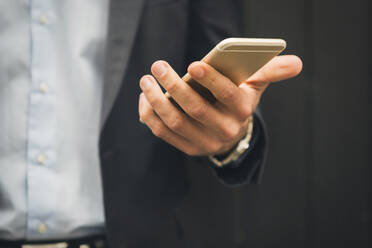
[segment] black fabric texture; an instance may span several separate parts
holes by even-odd
[[[105,77],[112,80],[121,75],[121,65],[126,66],[119,88],[117,82],[105,81],[105,87],[109,88],[107,96],[117,98],[107,100],[114,103],[103,126],[100,142],[100,151],[107,234],[110,247],[142,248],[149,247],[186,247],[191,244],[199,244],[208,242],[205,238],[189,235],[191,229],[185,229],[182,222],[177,221],[179,209],[185,208],[185,198],[189,196],[192,178],[187,174],[188,170],[186,163],[188,156],[153,135],[150,129],[139,121],[138,108],[138,98],[140,93],[139,80],[144,74],[149,74],[152,63],[160,59],[166,60],[180,75],[184,74],[189,63],[200,59],[222,39],[230,37],[238,37],[242,35],[242,2],[235,0],[221,0],[217,1],[207,0],[142,0],[124,3],[120,0],[111,0],[112,12],[110,16],[110,44],[107,48],[111,58],[115,63],[106,65],[108,73],[113,72],[115,77]],[[236,169],[217,172],[218,178],[227,184],[256,183],[262,175],[263,159],[260,155],[266,152],[259,149],[266,149],[265,130],[261,128],[251,151]],[[117,33],[127,31],[123,28],[138,18],[138,26],[134,37],[126,37]],[[210,217],[194,215],[191,219],[199,220],[218,219],[218,216]],[[202,166],[196,158],[194,166]],[[123,53],[120,49],[130,50],[130,53]],[[119,89],[117,93],[113,94],[113,87]],[[105,109],[110,109],[110,105],[105,105]],[[123,12],[127,15],[121,15],[122,8]]]

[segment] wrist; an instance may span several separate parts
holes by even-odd
[[[220,155],[212,155],[208,156],[208,159],[212,162],[218,167],[222,167],[233,162],[234,162],[239,159],[239,158],[249,147],[249,143],[252,137],[253,129],[253,115],[249,117],[248,121],[248,125],[246,134],[238,143],[233,146],[234,147],[227,152],[226,152]]]

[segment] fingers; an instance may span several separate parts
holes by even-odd
[[[210,142],[213,141],[213,137],[209,137],[206,133],[197,122],[193,121],[175,107],[170,101],[164,94],[159,86],[153,77],[149,76],[144,76],[140,81],[140,86],[144,93],[147,100],[151,107],[159,117],[170,130],[187,139],[199,144],[204,147],[207,147]]]
[[[302,62],[300,58],[294,55],[281,55],[283,56],[278,56],[274,58],[258,71],[247,80],[246,84],[247,84],[259,90],[264,90],[269,83],[276,82],[283,80],[288,79],[297,75],[301,72],[302,68]]]
[[[192,143],[181,136],[171,131],[155,113],[152,108],[149,102],[148,102],[144,93],[141,93],[139,101],[139,110],[140,120],[146,124],[151,130],[154,135],[162,139],[168,143],[183,151],[189,155],[194,155],[198,152],[195,148]]]
[[[194,62],[189,66],[188,71],[192,78],[205,87],[211,91],[218,101],[226,106],[231,112],[235,112],[242,120],[246,120],[252,113],[252,109],[250,107],[249,100],[241,89],[237,86],[229,79],[217,71],[209,65],[203,62]]]
[[[238,87],[230,80],[208,65],[202,62],[196,62],[189,66],[188,72],[191,77],[210,90],[218,101],[212,105],[207,101],[178,76],[168,63],[164,61],[158,61],[154,63],[151,69],[156,80],[151,76],[144,76],[141,80],[140,85],[143,92],[140,97],[139,110],[140,118],[152,131],[158,137],[164,140],[189,155],[197,155],[220,154],[229,150],[243,137],[246,131],[248,117],[252,114],[258,103],[261,95],[270,82],[275,82],[296,76],[302,70],[302,62],[297,56],[280,56],[275,58],[257,72],[243,84]],[[182,110],[175,106],[162,91],[158,83],[166,89]]]
[[[169,93],[172,97],[186,113],[187,115],[201,123],[207,131],[211,130],[215,133],[210,137],[216,137],[222,140],[230,140],[232,136],[235,136],[240,129],[240,121],[244,121],[247,119],[245,118],[238,117],[239,121],[238,122],[235,115],[231,113],[233,111],[226,111],[221,109],[214,105],[210,105],[207,101],[182,80],[174,70],[164,61],[156,61],[152,67],[152,72],[159,82]],[[248,108],[251,106],[243,103],[242,108]],[[251,113],[249,108],[244,114]],[[160,69],[158,65],[164,66],[165,68]]]
[[[139,113],[141,122],[145,124],[150,128],[154,135],[162,139],[182,151],[191,156],[207,155],[216,154],[220,154],[225,152],[229,150],[234,145],[235,141],[231,143],[232,138],[229,139],[229,142],[224,142],[215,138],[214,136],[211,136],[206,132],[200,134],[206,142],[204,144],[200,142],[197,138],[191,136],[186,138],[176,133],[166,125],[160,117],[154,112],[150,102],[146,97],[145,93],[141,93],[139,101]]]
[[[151,69],[153,74],[161,85],[163,86],[177,103],[187,114],[196,120],[204,124],[219,124],[223,119],[222,115],[214,108],[202,97],[197,93],[179,77],[177,73],[164,61],[158,61],[153,64]]]

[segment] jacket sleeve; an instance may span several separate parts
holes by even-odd
[[[243,37],[243,16],[244,4],[242,0],[190,0],[188,47],[186,64],[199,59],[204,55],[220,41],[226,38],[233,37]],[[235,186],[247,183],[259,183],[262,177],[264,165],[268,150],[268,142],[266,128],[261,114],[258,109],[254,115],[254,125],[253,136],[250,143],[250,148],[235,162],[227,165],[222,168],[218,168],[206,158],[201,159],[212,168],[219,179],[224,183],[230,186]]]
[[[268,140],[266,128],[260,112],[258,109],[254,114],[254,126],[253,135],[251,140],[249,149],[243,153],[237,161],[228,164],[221,168],[216,167],[213,163],[206,159],[205,160],[214,171],[219,180],[223,183],[229,186],[238,186],[247,183],[259,183],[262,178],[265,163],[268,151]]]

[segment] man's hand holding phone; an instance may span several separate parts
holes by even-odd
[[[258,105],[262,94],[269,84],[296,76],[302,69],[302,61],[296,56],[292,55],[276,56],[258,71],[238,86],[211,66],[203,62],[193,62],[188,69],[188,73],[193,79],[206,88],[215,96],[217,102],[211,103],[198,93],[176,73],[166,61],[158,61],[153,64],[151,70],[153,75],[146,75],[141,78],[140,85],[142,92],[139,99],[139,112],[140,118],[152,131],[155,135],[189,155],[195,156],[224,154],[233,148],[245,135],[247,130],[248,120]],[[182,109],[177,108],[160,88],[159,84],[166,90]]]

